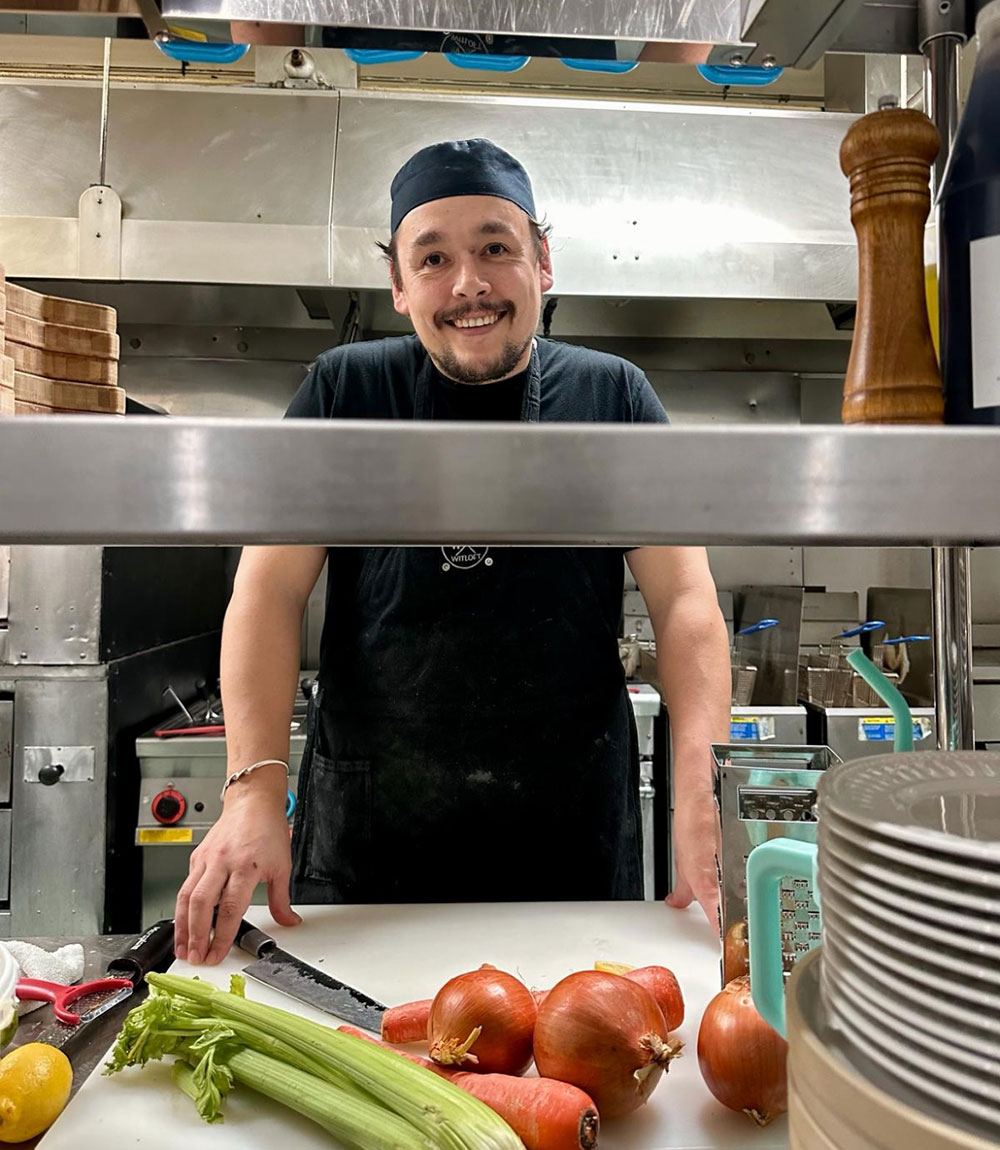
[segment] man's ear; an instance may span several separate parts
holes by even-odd
[[[405,291],[397,277],[396,264],[390,263],[390,281],[394,308],[397,313],[408,317],[410,313]]]
[[[541,292],[544,294],[550,290],[554,283],[550,247],[547,237],[541,240],[541,251],[539,257],[540,279]]]

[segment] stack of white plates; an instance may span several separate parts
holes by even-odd
[[[877,1068],[883,1087],[936,1119],[1000,1140],[1000,754],[965,752],[926,752],[883,756],[835,767],[822,780],[819,803],[819,875],[823,922],[822,995],[828,1017],[863,1064]]]

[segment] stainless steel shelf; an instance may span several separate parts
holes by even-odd
[[[217,420],[96,417],[22,417],[0,421],[0,543],[195,544],[222,543],[639,545],[660,543],[743,544],[1000,544],[1000,433],[987,429],[674,427],[605,425],[477,425],[358,421]]]

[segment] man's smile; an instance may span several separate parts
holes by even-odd
[[[453,326],[462,329],[474,328],[492,326],[506,314],[505,312],[498,312],[476,317],[468,317],[456,319],[449,321]]]

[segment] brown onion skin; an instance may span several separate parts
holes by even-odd
[[[715,1098],[731,1109],[746,1113],[759,1125],[765,1125],[773,1118],[787,1110],[786,1041],[763,1020],[753,1004],[748,976],[733,979],[709,1004],[702,1018],[698,1039],[698,1060],[703,1079]]]
[[[451,978],[433,999],[428,1019],[427,1033],[432,1059],[448,1066],[447,1060],[436,1056],[435,1044],[443,1040],[451,1040],[458,1044],[464,1043],[476,1027],[482,1027],[482,1031],[469,1050],[476,1060],[456,1062],[453,1068],[483,1073],[523,1074],[530,1066],[533,1058],[533,1037],[537,1008],[532,993],[514,976],[491,967],[486,967]]]
[[[723,980],[726,984],[749,973],[748,927],[746,921],[741,921],[732,924],[726,934],[724,942]]]
[[[651,1052],[640,1047],[639,1038],[649,1033],[666,1045],[668,1031],[661,1011],[648,989],[619,975],[595,971],[580,971],[567,976],[547,993],[539,1008],[534,1040],[534,1058],[539,1075],[569,1083],[591,1096],[602,1119],[619,1117],[634,1111],[646,1102],[663,1073],[664,1066],[680,1046],[675,1043],[659,1065]],[[634,1071],[649,1067],[641,1081],[635,1080]]]

